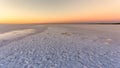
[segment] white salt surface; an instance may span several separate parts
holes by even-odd
[[[120,26],[110,25],[43,25],[41,28],[41,25],[34,25],[32,26],[31,26],[27,29],[19,30],[10,32],[5,32],[1,34],[0,35],[0,40],[5,39],[7,39],[7,41],[12,41],[7,44],[4,44],[7,42],[0,42],[2,43],[0,49],[0,68],[120,68],[120,35],[119,37],[120,31]],[[41,31],[40,29],[42,29],[42,33]],[[18,25],[21,26],[23,25]],[[33,33],[35,34],[30,34]],[[13,41],[10,40],[12,39]]]

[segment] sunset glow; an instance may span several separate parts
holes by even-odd
[[[92,0],[93,2],[88,1],[90,0],[85,0],[85,2],[82,1],[84,0],[74,0],[74,3],[70,2],[70,4],[65,4],[64,7],[62,4],[56,6],[56,4],[54,5],[50,6],[44,7],[44,4],[42,8],[38,8],[39,6],[38,4],[36,8],[36,6],[32,6],[32,5],[34,5],[35,4],[26,5],[28,6],[24,5],[22,7],[19,3],[18,4],[19,0],[11,0],[13,1],[7,0],[0,0],[0,23],[13,23],[17,24],[22,23],[20,24],[29,23],[53,23],[64,22],[62,23],[67,22],[90,22],[107,21],[120,21],[120,1],[118,0],[99,0],[95,1],[97,0]],[[59,6],[63,6],[63,7],[57,7]],[[24,2],[26,0],[22,1]],[[30,1],[26,2],[29,3],[29,2]],[[31,9],[31,6],[33,7]],[[52,6],[53,6],[55,7],[53,8]],[[41,0],[36,0],[39,1]],[[68,0],[71,1],[73,0]],[[14,2],[17,1],[18,1],[18,2]],[[46,9],[49,8],[51,9]],[[58,1],[60,0],[56,0]],[[42,6],[41,4],[40,6]],[[84,5],[81,5],[82,4]]]

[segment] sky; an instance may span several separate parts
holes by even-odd
[[[29,23],[62,23],[79,22],[77,23],[86,22],[101,22],[106,21],[104,22],[113,21],[120,21],[120,0],[0,0],[0,23],[13,23],[17,24],[22,23],[20,24]]]

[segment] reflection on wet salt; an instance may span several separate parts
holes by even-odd
[[[70,36],[73,34],[69,32],[65,32],[60,34]]]
[[[35,33],[37,31],[34,29],[26,29],[22,30],[19,30],[8,32],[1,34],[0,35],[0,41],[5,40],[9,40],[21,37],[28,35],[32,33]]]
[[[111,44],[113,40],[110,38],[109,38],[105,40],[105,44],[108,45],[110,45]]]

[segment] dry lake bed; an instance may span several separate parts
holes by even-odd
[[[43,24],[44,25],[0,25],[0,68],[120,68],[120,25],[82,25],[76,24],[78,25],[72,24],[52,24],[47,25]]]

